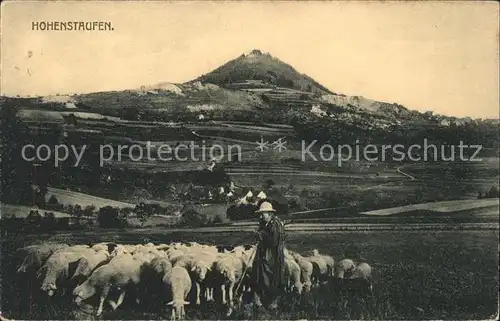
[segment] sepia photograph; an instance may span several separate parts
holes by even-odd
[[[0,321],[36,320],[499,320],[499,255],[500,3],[492,1],[37,1],[6,0],[0,6],[0,156]]]

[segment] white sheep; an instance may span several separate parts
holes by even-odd
[[[101,249],[92,254],[87,255],[81,258],[78,263],[76,270],[72,277],[72,281],[83,281],[88,278],[95,269],[104,264],[108,263],[110,259],[110,255],[107,249],[103,249],[100,247],[94,246],[93,249]]]
[[[316,284],[319,285],[322,279],[329,274],[329,269],[327,264],[325,260],[322,256],[316,256],[312,255],[314,256],[307,256],[302,258],[312,263],[313,267],[313,271],[311,277],[311,281]]]
[[[357,265],[350,259],[345,259],[340,261],[336,267],[335,275],[340,279],[340,290],[341,295],[340,299],[340,303],[345,309],[349,304],[349,310],[352,306],[353,300],[361,299],[364,304],[368,303],[365,300],[373,297],[372,278],[372,268],[366,263],[361,263]]]
[[[185,252],[185,253],[189,251],[189,246],[186,245],[179,242],[171,244],[171,249],[176,250],[181,250]]]
[[[290,259],[294,259],[291,253],[294,253],[290,251],[286,248],[284,248],[284,257]]]
[[[159,295],[164,292],[165,286],[163,283],[163,277],[167,274],[171,272],[172,264],[168,259],[165,254],[164,256],[157,256],[148,263],[143,265],[143,269],[141,273],[140,291],[141,297],[148,298],[154,297]],[[152,301],[156,302],[155,300]]]
[[[200,252],[196,253],[192,253],[177,257],[172,260],[173,266],[181,266],[187,269],[190,274],[191,278],[195,281],[196,289],[196,303],[197,305],[201,304],[200,295],[203,292],[206,296],[208,301],[212,300],[213,296],[213,292],[206,282],[206,277],[211,273],[213,265],[217,257],[216,254],[208,252]]]
[[[341,279],[358,280],[370,293],[372,290],[372,269],[370,265],[366,263],[361,263],[357,265],[350,259],[342,259],[335,268],[335,276]]]
[[[16,321],[13,319],[8,319],[2,316],[0,312],[0,321]]]
[[[132,245],[130,249],[130,253],[133,254],[139,252],[145,251],[147,250],[145,246],[141,244],[136,244],[138,245]]]
[[[25,255],[23,261],[17,271],[18,273],[22,273],[39,270],[50,256],[55,252],[60,249],[66,248],[70,247],[66,244],[57,244],[45,243],[47,244],[34,245],[28,246],[23,248],[18,251]]]
[[[163,281],[167,286],[170,289],[172,300],[166,304],[171,305],[172,309],[171,320],[180,320],[185,318],[185,305],[190,304],[186,300],[188,295],[191,290],[192,282],[190,278],[189,274],[185,268],[181,266],[174,266],[170,272],[164,276]]]
[[[121,255],[126,254],[131,254],[133,249],[129,246],[121,245],[117,245],[110,255],[111,258],[114,258]]]
[[[210,252],[210,249],[198,244],[196,244],[185,248],[181,248],[181,250],[185,251],[186,254],[193,254]]]
[[[242,296],[244,292],[251,292],[251,286],[252,282],[251,278],[252,272],[252,266],[255,259],[256,251],[256,245],[252,245],[246,249],[242,246],[235,247],[236,251],[234,251],[234,255],[241,257],[243,261],[246,268],[246,272],[241,283],[242,289],[241,296]]]
[[[294,288],[300,296],[303,286],[301,280],[301,269],[297,262],[293,259],[285,258],[286,269],[287,269],[289,280],[289,288]]]
[[[335,265],[335,261],[334,258],[328,255],[322,254],[321,255],[317,249],[314,249],[313,252],[313,256],[316,257],[322,257],[327,266],[328,270],[328,275],[330,276],[334,276]]]
[[[245,247],[240,245],[241,246],[237,246],[235,247],[230,251],[229,252],[229,253],[238,254],[243,254],[245,251]]]
[[[162,279],[164,275],[170,273],[172,268],[172,265],[167,256],[157,256],[152,260],[148,266],[149,269]]]
[[[173,263],[180,257],[184,256],[187,253],[184,251],[180,250],[171,248],[166,252],[168,256],[172,263]]]
[[[119,245],[113,242],[100,242],[102,243],[98,243],[91,246],[91,248],[95,250],[95,251],[104,250],[108,251],[108,253],[110,253]]]
[[[90,246],[88,245],[84,245],[79,244],[71,246],[67,249],[69,250],[76,251],[84,251],[90,249]]]
[[[207,252],[213,253],[216,254],[218,253],[218,250],[216,246],[210,245],[202,245],[201,247]]]
[[[135,248],[132,254],[138,254],[138,253],[155,255],[166,254],[164,251],[160,251],[155,248],[157,247],[151,246],[140,246],[136,248]]]
[[[171,247],[168,245],[163,243],[156,246],[157,251],[158,250],[163,251],[169,250],[168,249]]]
[[[132,255],[135,260],[138,260],[144,263],[150,263],[155,257],[160,256],[155,253],[145,252],[137,252]]]
[[[125,295],[125,290],[129,285],[138,286],[141,280],[141,269],[145,262],[136,258],[129,254],[122,254],[112,259],[109,263],[96,269],[86,281],[74,289],[73,294],[75,297],[75,303],[78,304],[87,299],[100,292],[100,296],[99,305],[97,313],[98,317],[102,314],[104,302],[107,298],[109,292],[113,287],[120,291],[119,297],[116,303],[110,300],[108,302],[115,311],[123,302]]]
[[[220,285],[222,293],[222,303],[224,304],[228,303],[231,308],[233,305],[234,286],[241,280],[245,266],[244,260],[240,257],[235,255],[229,254],[219,254],[217,259],[214,265],[214,271],[216,278],[220,281]],[[229,298],[226,298],[226,292]]]
[[[112,257],[114,257],[118,255],[127,253],[129,254],[133,254],[136,250],[137,249],[136,245],[124,244],[118,244],[114,249],[111,254]]]
[[[309,292],[311,288],[312,284],[311,280],[314,268],[312,263],[306,259],[298,253],[290,251],[289,252],[290,256],[293,257],[299,266],[301,270],[301,280],[303,287],[303,291],[305,292]]]
[[[98,243],[93,245],[92,244],[91,249],[92,249],[97,252],[100,251],[108,251],[108,247],[107,243]]]
[[[46,292],[50,296],[54,295],[58,285],[62,285],[64,290],[68,284],[64,284],[73,275],[70,275],[71,265],[76,265],[79,260],[87,255],[91,255],[96,252],[89,248],[85,250],[77,249],[79,250],[70,250],[70,247],[65,249],[61,249],[53,253],[39,270],[37,274],[39,278],[43,277],[41,288],[42,291]]]

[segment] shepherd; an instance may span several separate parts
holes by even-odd
[[[275,215],[275,210],[270,202],[264,201],[256,212],[260,214],[259,230],[256,233],[258,240],[257,252],[252,267],[252,275],[254,294],[254,302],[256,306],[264,306],[270,309],[276,309],[278,305],[278,301],[284,293],[284,288],[286,283],[284,253],[285,241],[285,232],[284,225],[280,219]]]

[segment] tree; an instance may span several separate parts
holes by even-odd
[[[53,212],[45,212],[45,215],[42,220],[42,224],[45,230],[51,231],[49,230],[54,230],[56,226],[56,218]]]
[[[256,216],[255,211],[256,211],[258,207],[253,204],[240,204],[238,205],[233,205],[229,207],[226,211],[226,215],[228,219],[233,221],[247,219],[252,218],[256,218]]]
[[[32,164],[26,161],[21,158],[21,150],[27,141],[27,129],[16,116],[17,110],[14,106],[3,100],[0,109],[0,139],[3,146],[7,146],[7,148],[2,148],[2,158],[0,170],[0,183],[2,199],[3,202],[15,204],[33,204],[33,191],[31,188],[33,168]]]
[[[149,218],[153,216],[154,212],[154,208],[151,204],[147,204],[143,202],[138,203],[136,206],[134,210],[134,211],[142,226]]]
[[[33,228],[39,228],[41,225],[43,217],[42,216],[39,212],[38,210],[31,210],[26,218],[26,223],[28,224]]]
[[[126,226],[126,221],[120,218],[118,209],[110,206],[106,206],[99,209],[98,216],[97,218],[99,226],[105,228],[117,228]]]
[[[211,223],[214,224],[222,224],[227,222],[227,218],[220,214],[218,214],[212,218]]]
[[[126,108],[123,113],[123,118],[127,120],[131,120],[133,121],[138,120],[140,111],[139,107],[135,106],[131,106]]]
[[[34,196],[34,205],[39,206],[37,207],[43,208],[46,206],[45,197],[47,190],[46,184],[43,184],[39,186],[38,185],[36,189],[35,187],[33,198]]]
[[[226,211],[226,215],[230,220],[235,221],[233,220],[238,220],[239,209],[237,205],[233,204],[234,205],[229,206],[227,210]]]
[[[59,205],[59,203],[56,196],[55,195],[51,195],[47,204],[52,205]]]
[[[94,205],[88,205],[84,208],[83,213],[83,215],[89,217],[94,215],[96,208]]]
[[[75,204],[73,208],[73,212],[72,214],[78,218],[82,217],[84,214],[84,213],[80,205],[76,204],[76,206]]]
[[[499,191],[498,187],[494,186],[487,192],[487,198],[498,198],[499,196]]]
[[[288,189],[288,193],[289,193],[293,195],[295,195],[297,192],[296,188],[293,184],[289,184]]]
[[[48,201],[46,205],[46,208],[52,210],[59,211],[62,209],[63,205],[61,204],[59,204],[57,197],[53,195],[52,194]]]
[[[121,219],[126,221],[129,216],[134,210],[133,208],[129,207],[124,207],[119,210],[119,216]]]
[[[264,188],[268,189],[273,187],[276,183],[271,179],[269,179],[265,181],[264,184]]]
[[[193,227],[197,227],[206,225],[208,222],[206,215],[198,213],[197,211],[191,208],[188,208],[182,215],[182,217],[180,223],[182,225]]]

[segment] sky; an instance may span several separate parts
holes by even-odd
[[[166,1],[87,2],[79,1],[50,2],[8,1],[1,4],[1,94],[11,96],[66,94],[129,89],[161,82],[180,83],[191,80],[253,49],[267,52],[313,78],[334,92],[401,104],[411,109],[453,116],[480,118],[499,118],[499,3],[493,2],[294,2],[250,1],[246,2]],[[32,30],[33,21],[111,21],[114,31],[46,31]]]

